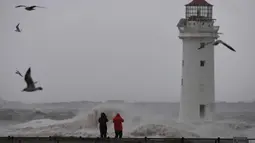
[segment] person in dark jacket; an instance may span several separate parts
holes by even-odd
[[[120,115],[118,112],[117,114],[113,119],[115,134],[115,138],[122,138],[123,133],[123,129],[122,122],[124,122],[124,120]]]
[[[105,116],[105,112],[104,114],[102,111],[101,116],[98,120],[99,124],[100,134],[101,138],[106,138],[107,130],[107,124],[108,120],[106,114]]]

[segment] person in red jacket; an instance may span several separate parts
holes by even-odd
[[[122,137],[123,131],[122,133],[123,129],[122,122],[124,122],[124,120],[120,115],[118,112],[117,114],[113,119],[115,134],[115,138],[122,138]]]

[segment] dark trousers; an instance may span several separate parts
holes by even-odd
[[[106,132],[102,133],[100,133],[100,137],[102,138],[106,138]]]
[[[100,131],[100,137],[102,138],[106,138],[107,136],[107,128],[105,127],[102,128],[101,126]]]
[[[122,138],[122,133],[123,135],[122,131],[115,131],[115,138]]]

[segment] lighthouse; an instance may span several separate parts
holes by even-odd
[[[185,5],[186,9],[185,18],[180,19],[177,25],[179,32],[179,37],[182,41],[182,66],[181,89],[181,97],[180,101],[179,122],[188,122],[199,121],[212,120],[214,113],[215,96],[214,75],[214,44],[209,44],[202,50],[198,49],[201,45],[216,40],[219,36],[218,37],[219,26],[215,26],[214,23],[215,19],[213,19],[213,5],[212,5],[204,0],[193,0],[193,1]]]

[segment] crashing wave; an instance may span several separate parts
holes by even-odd
[[[143,125],[137,128],[129,134],[136,137],[147,136],[158,136],[178,138],[181,137],[198,137],[200,136],[194,133],[182,130],[179,130],[175,128],[170,127],[165,125],[153,124],[145,124],[147,125]]]
[[[58,111],[44,112],[40,110],[34,110],[16,109],[0,109],[0,120],[15,121],[19,122],[23,122],[40,119],[46,119],[59,120],[68,119],[74,117],[76,114],[74,112],[70,111]]]
[[[113,129],[110,128],[111,124],[112,124],[111,120],[117,113],[124,114],[124,113],[119,104],[104,104],[106,103],[99,105],[92,109],[89,113],[85,113],[81,111],[78,115],[71,119],[63,120],[59,121],[47,119],[38,120],[34,120],[26,123],[16,125],[10,130],[10,134],[17,136],[21,135],[28,136],[46,136],[50,135],[67,136],[71,135],[87,137],[96,136],[98,132],[98,119],[102,113],[100,112],[104,112],[107,116],[109,120],[108,125],[109,129],[108,130],[109,134],[113,134],[114,135]]]
[[[217,122],[217,124],[224,126],[225,126],[234,130],[246,130],[254,127],[254,125],[250,124],[247,123],[242,121],[243,122],[239,121],[228,121],[230,120],[226,121]]]
[[[100,116],[101,112],[105,112],[109,119],[108,126],[108,134],[110,137],[114,137],[114,132],[112,122],[112,118],[117,114],[115,113],[120,113],[124,118],[125,122],[123,123],[124,129],[123,137],[142,137],[146,136],[151,137],[194,137],[204,137],[202,138],[211,137],[222,137],[245,136],[254,137],[254,133],[255,129],[253,124],[249,124],[249,123],[245,121],[240,122],[240,120],[227,120],[224,118],[219,121],[202,122],[189,124],[180,123],[176,122],[174,118],[170,118],[166,115],[157,113],[157,111],[152,111],[149,109],[144,110],[145,107],[135,106],[133,104],[129,107],[127,103],[104,103],[99,105],[98,105],[88,112],[88,110],[81,109],[79,113],[72,118],[61,120],[42,119],[34,120],[21,124],[19,124],[8,131],[8,135],[23,136],[68,136],[97,137],[99,136],[98,123],[98,119]],[[57,117],[59,112],[55,111],[48,112],[42,111],[33,111],[33,113],[42,116],[48,116],[49,118],[49,113],[56,114]],[[11,110],[12,114],[20,115],[21,111]],[[22,113],[26,113],[23,116],[29,115],[32,111],[26,112],[22,111]],[[249,116],[245,114],[245,118],[249,118],[254,116]],[[0,118],[4,115],[0,114]],[[0,108],[0,113],[3,111]]]
[[[87,118],[85,125],[88,128],[93,128],[97,127],[98,123],[98,120],[101,115],[101,114],[103,111],[106,115],[109,121],[107,124],[108,124],[108,126],[112,124],[112,122],[110,122],[114,116],[118,113],[120,113],[122,115],[124,113],[122,109],[121,111],[121,108],[117,107],[120,105],[116,104],[109,104],[105,103],[100,105],[99,105],[92,109],[93,110],[89,112]]]

